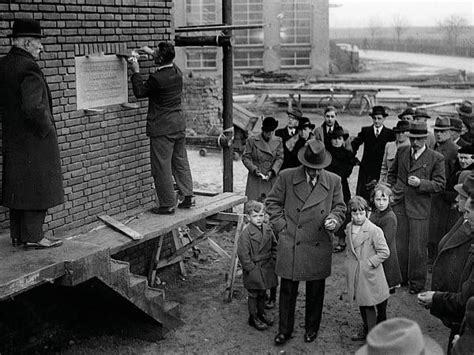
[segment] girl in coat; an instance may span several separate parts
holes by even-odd
[[[249,201],[246,205],[246,211],[247,217],[250,223],[246,226],[241,235],[238,242],[238,256],[243,269],[243,283],[248,292],[249,325],[259,330],[263,330],[273,324],[273,320],[266,316],[265,309],[266,290],[277,286],[277,280],[275,272],[276,244],[276,238],[270,226],[264,222],[265,216],[264,206],[261,202],[253,201]]]
[[[351,212],[351,220],[346,229],[347,243],[349,247],[347,251],[345,264],[348,293],[350,300],[355,302],[359,307],[363,322],[363,330],[352,337],[352,340],[365,340],[367,334],[376,324],[386,320],[386,309],[389,292],[388,285],[383,270],[382,263],[389,257],[390,252],[381,229],[375,225],[366,217],[369,209],[367,201],[360,196],[356,196],[348,202],[348,208]]]
[[[402,281],[400,268],[398,258],[396,243],[397,218],[389,204],[392,199],[392,191],[387,185],[379,184],[375,186],[372,196],[372,201],[375,207],[375,211],[370,215],[370,221],[382,229],[385,239],[390,250],[390,255],[383,263],[384,272],[391,293],[395,292],[396,287],[399,287]]]

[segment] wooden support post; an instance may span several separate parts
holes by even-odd
[[[182,244],[179,237],[179,231],[178,229],[174,229],[172,232],[174,244],[177,252],[182,246]],[[183,260],[181,254],[179,257],[179,265],[182,276],[186,276],[186,271]]]
[[[232,300],[234,281],[237,269],[238,259],[237,254],[238,242],[239,238],[244,226],[244,216],[239,214],[238,222],[234,239],[233,251],[232,252],[230,266],[230,271],[228,277],[226,290],[225,291],[224,302],[231,302]]]
[[[149,269],[148,274],[148,283],[150,287],[153,287],[154,285],[156,274],[156,266],[160,258],[161,251],[164,238],[164,235],[160,235],[158,243],[157,243],[151,260]]]

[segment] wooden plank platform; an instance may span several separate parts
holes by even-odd
[[[65,274],[65,264],[84,259],[107,250],[111,255],[169,232],[179,227],[196,222],[205,218],[232,208],[245,202],[247,197],[231,193],[224,193],[212,197],[196,196],[196,207],[184,210],[179,210],[173,215],[156,215],[147,210],[129,223],[128,227],[143,235],[143,239],[135,241],[119,232],[107,227],[93,230],[87,233],[76,236],[69,240],[65,239],[62,247],[46,250],[26,250],[12,247],[8,233],[0,235],[0,301],[7,298],[47,282],[52,282]]]

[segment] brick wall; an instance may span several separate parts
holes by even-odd
[[[196,78],[188,78],[184,78],[183,101],[183,110],[185,115],[188,128],[193,129],[196,133],[206,135],[212,130],[222,131],[222,92],[221,85],[216,78],[206,78],[202,77]]]
[[[172,39],[173,23],[171,13],[172,1],[118,0],[15,0],[10,4],[0,3],[0,57],[10,50],[10,41],[7,37],[15,18],[34,18],[41,21],[44,36],[43,44],[45,51],[38,62],[52,91],[55,121],[58,133],[64,180],[65,203],[50,210],[46,220],[49,234],[60,235],[71,229],[77,229],[97,220],[99,214],[115,215],[135,208],[149,206],[153,200],[152,179],[150,173],[148,139],[145,134],[145,119],[147,108],[147,100],[140,100],[136,108],[124,108],[119,105],[107,106],[102,113],[88,114],[76,109],[75,72],[75,57],[101,51],[105,54],[114,54],[121,51],[134,49],[144,45],[155,47],[160,41]],[[0,226],[2,230],[8,227],[7,211],[3,206],[0,210]],[[147,61],[141,66],[145,75],[152,67],[152,61]],[[129,101],[135,100],[129,83]]]

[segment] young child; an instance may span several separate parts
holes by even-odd
[[[390,188],[383,184],[379,184],[375,186],[372,196],[373,203],[375,207],[375,211],[370,215],[370,221],[382,229],[385,239],[390,251],[390,255],[383,263],[383,267],[386,279],[389,287],[390,293],[394,293],[396,288],[401,284],[402,280],[397,251],[396,244],[397,218],[395,214],[392,210],[389,204],[392,198],[392,192]]]
[[[372,223],[367,217],[367,213],[369,208],[366,200],[359,196],[355,196],[348,202],[348,208],[351,212],[351,221],[347,226],[346,231],[348,248],[345,263],[348,294],[350,300],[355,302],[359,307],[363,322],[363,329],[353,336],[352,340],[356,341],[365,339],[369,331],[378,323],[383,322],[386,318],[386,307],[389,296],[389,291],[383,270],[382,263],[390,254],[390,252],[381,229]]]
[[[347,204],[351,197],[348,181],[348,179],[351,174],[354,167],[358,161],[352,152],[345,148],[345,140],[349,137],[341,126],[337,126],[331,131],[333,132],[327,134],[330,144],[328,148],[327,148],[332,157],[331,163],[326,169],[326,170],[334,173],[341,177],[341,182],[344,202]],[[350,214],[348,210],[346,218],[341,227],[335,234],[338,240],[337,245],[335,245],[333,251],[336,253],[344,251],[346,247],[344,231],[345,227],[350,220]]]
[[[259,330],[263,330],[272,325],[274,321],[265,315],[265,304],[266,290],[276,286],[277,284],[277,278],[275,273],[276,241],[275,236],[270,226],[264,222],[265,212],[263,203],[251,200],[245,205],[246,213],[250,223],[246,226],[241,235],[238,242],[238,256],[243,269],[243,283],[248,292],[249,325]]]

